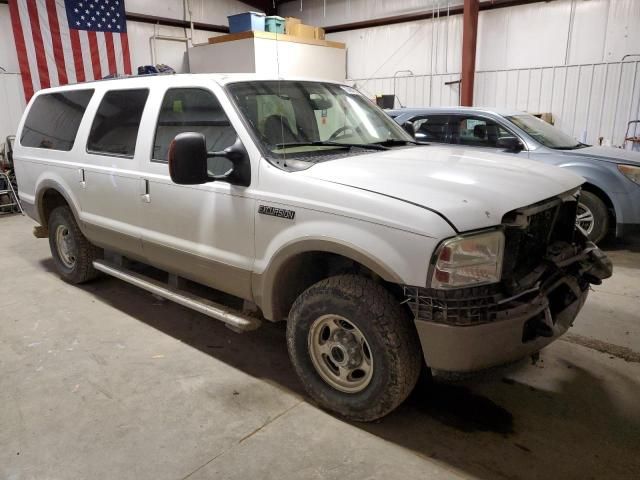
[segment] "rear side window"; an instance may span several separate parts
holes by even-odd
[[[87,148],[88,152],[129,157],[133,157],[141,118],[148,95],[148,89],[133,89],[131,90],[116,90],[107,92],[104,96],[95,115],[88,140]]]
[[[94,89],[87,89],[45,94],[38,96],[31,107],[25,121],[21,135],[20,142],[22,146],[67,151],[72,149],[82,117],[93,94]]]

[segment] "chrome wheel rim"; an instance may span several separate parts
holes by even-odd
[[[581,227],[587,234],[591,234],[594,228],[595,223],[594,216],[591,210],[587,206],[582,203],[578,203],[577,208],[577,214],[576,221],[577,225]]]
[[[71,234],[67,226],[63,225],[58,225],[55,233],[57,253],[63,264],[68,268],[73,268],[76,262],[75,243]]]
[[[356,393],[362,391],[369,385],[373,374],[373,359],[370,347],[363,333],[355,325],[345,318],[337,315],[329,314],[318,318],[313,322],[308,335],[308,348],[312,362],[317,372],[326,383],[335,389],[347,393]]]

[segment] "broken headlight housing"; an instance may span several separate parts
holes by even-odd
[[[504,254],[505,237],[502,229],[458,236],[445,240],[436,251],[433,264],[430,287],[436,289],[451,289],[496,283],[501,280],[502,263]]]
[[[635,183],[640,185],[640,167],[629,165],[618,164],[617,167],[620,172],[626,177]]]

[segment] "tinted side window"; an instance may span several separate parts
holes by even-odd
[[[35,100],[25,121],[21,136],[20,142],[23,146],[68,151],[72,149],[78,129],[86,108],[95,90],[78,90],[40,95]]]
[[[174,88],[167,91],[163,100],[157,126],[152,157],[154,161],[167,162],[168,146],[177,134],[185,132],[198,132],[205,136],[208,151],[220,151],[232,145],[236,139],[236,134],[217,98],[207,90],[195,88]],[[210,175],[221,175],[225,173],[233,166],[229,160],[222,158],[213,158],[208,161]]]
[[[460,116],[451,118],[450,125],[450,129],[452,137],[451,143],[473,146],[490,147],[496,148],[498,139],[508,137],[514,136],[492,120],[478,117],[466,117]]]
[[[416,134],[416,139],[420,141],[442,143],[448,143],[447,135],[448,115],[435,115],[431,116],[416,117],[412,119]]]
[[[116,90],[107,92],[104,96],[94,118],[87,146],[87,150],[94,153],[103,153],[130,157],[134,155],[138,131],[141,118],[148,95],[148,89],[136,89],[134,90]]]

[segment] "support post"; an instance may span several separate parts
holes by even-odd
[[[473,106],[473,97],[475,70],[477,35],[479,4],[479,0],[464,0],[463,15],[463,34],[462,57],[460,106]]]

